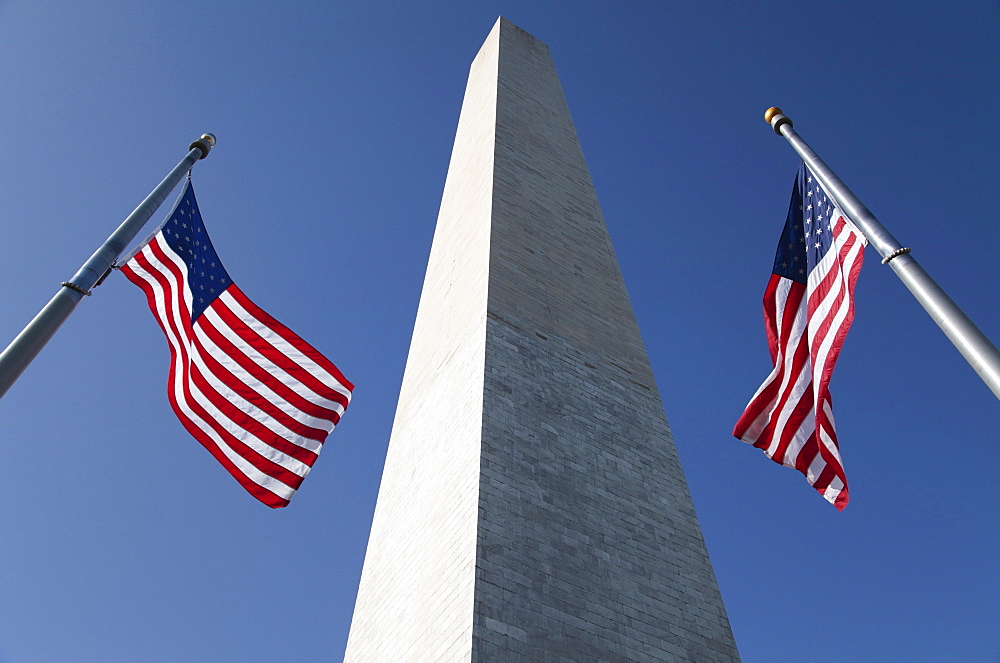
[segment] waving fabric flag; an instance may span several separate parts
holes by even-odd
[[[339,421],[349,403],[353,386],[327,358],[251,302],[230,279],[209,239],[189,180],[174,209],[152,238],[121,267],[127,278],[145,291],[150,308],[166,335],[171,355],[167,392],[172,408],[186,429],[256,498],[274,508],[286,506],[316,460],[325,439]]]
[[[803,164],[797,175],[787,219],[777,250],[773,272],[763,297],[765,326],[774,369],[755,394],[733,430],[734,436],[763,450],[770,459],[803,472],[811,485],[840,511],[848,504],[848,488],[835,431],[828,383],[853,317],[853,290],[863,262],[863,251],[867,241]]]

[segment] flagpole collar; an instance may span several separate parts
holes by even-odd
[[[211,149],[216,143],[216,137],[210,133],[205,133],[197,140],[192,143],[189,147],[189,149],[199,148],[202,152],[200,159],[204,159],[208,154]]]
[[[92,292],[87,290],[76,284],[72,282],[63,282],[59,285],[65,287],[77,292],[84,296],[91,296]]]
[[[882,264],[888,264],[892,260],[902,255],[911,253],[911,248],[905,247],[896,250],[882,260]]]
[[[792,120],[783,114],[780,108],[776,107],[771,107],[765,111],[764,116],[765,121],[770,124],[776,133],[781,135],[780,127],[785,124],[789,125],[789,128],[793,126]]]

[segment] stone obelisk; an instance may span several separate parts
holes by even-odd
[[[346,662],[658,661],[735,661],[738,653],[640,334],[548,47],[506,20],[500,18],[472,63],[406,366],[347,647]]]

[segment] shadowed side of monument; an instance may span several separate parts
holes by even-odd
[[[646,354],[577,137],[548,48],[523,30],[500,18],[472,64],[395,419],[347,650],[348,661],[736,661],[738,654]]]
[[[501,19],[491,238],[473,660],[730,661],[737,658],[734,641],[647,357],[580,145],[548,48],[523,30]]]

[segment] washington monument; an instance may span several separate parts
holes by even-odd
[[[572,120],[547,46],[506,20],[499,19],[471,65],[395,417],[345,658],[352,662],[588,662],[739,661],[737,650],[651,369]]]

